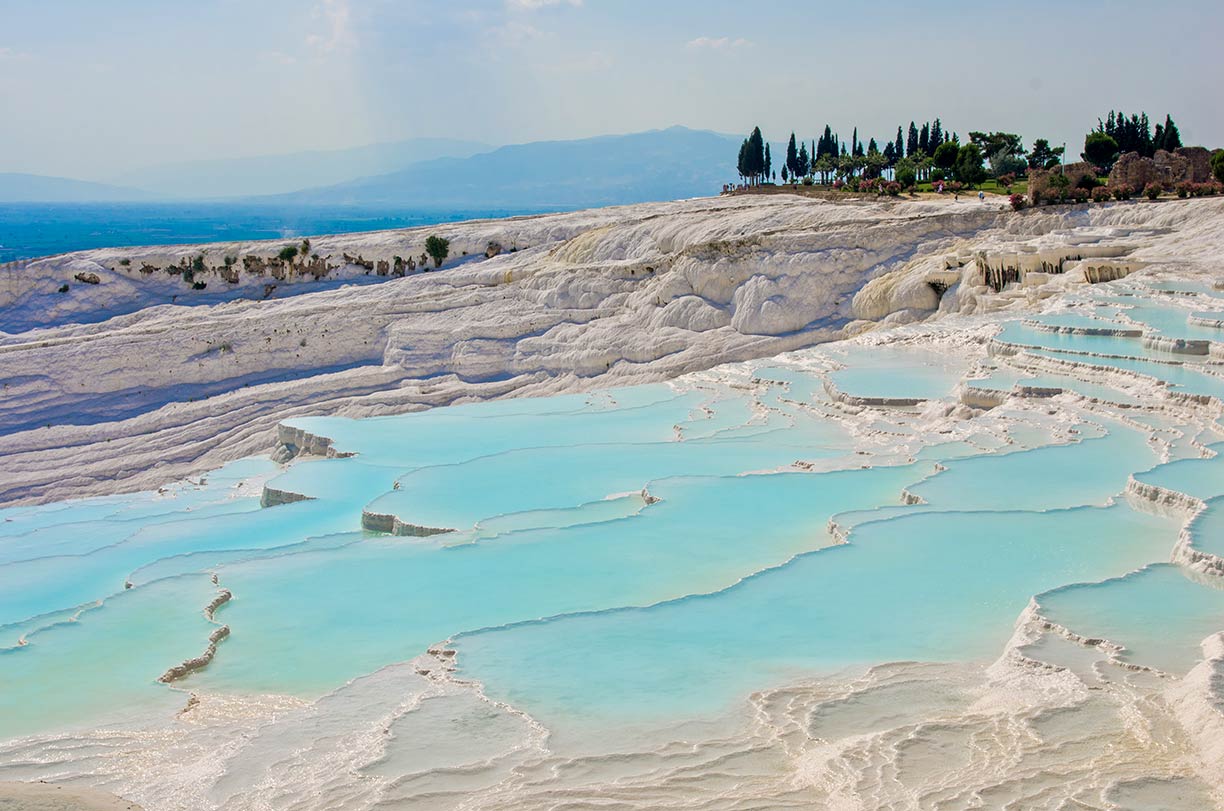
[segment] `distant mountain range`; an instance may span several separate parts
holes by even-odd
[[[168,165],[125,174],[113,185],[30,175],[0,174],[0,202],[126,202],[222,200],[273,206],[344,206],[376,209],[426,211],[445,209],[460,211],[580,208],[712,195],[733,177],[734,154],[740,138],[674,126],[666,130],[565,141],[536,142],[490,149],[474,142],[428,139],[334,151]]]
[[[491,145],[476,142],[447,139],[421,138],[338,150],[314,151],[277,155],[186,162],[161,165],[125,173],[110,180],[117,185],[147,190],[161,197],[185,199],[233,198],[284,193],[398,171],[419,162],[445,157],[462,158],[493,149]]]
[[[733,174],[734,152],[739,139],[712,132],[675,127],[650,132],[567,141],[538,142],[509,146],[462,159],[441,159],[419,163],[400,171],[282,196],[281,201],[313,204],[439,208],[587,207],[709,195],[716,193]]]
[[[84,203],[107,202],[139,202],[151,200],[155,195],[136,189],[66,178],[19,173],[0,173],[0,203],[18,202],[43,203],[77,202]]]

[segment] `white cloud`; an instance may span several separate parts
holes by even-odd
[[[689,41],[686,46],[691,49],[700,49],[723,50],[736,49],[752,45],[752,42],[743,38],[738,38],[722,37],[714,38],[703,36]]]
[[[312,18],[319,23],[321,30],[310,34],[306,37],[305,44],[310,48],[320,53],[326,54],[345,49],[354,44],[355,38],[351,29],[351,11],[348,0],[322,0],[312,11]]]
[[[532,11],[554,6],[567,5],[575,7],[579,7],[583,5],[584,0],[506,0],[507,5],[511,10],[522,11]]]

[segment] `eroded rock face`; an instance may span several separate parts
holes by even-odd
[[[1134,152],[1127,152],[1119,158],[1109,175],[1110,185],[1126,184],[1137,190],[1143,189],[1148,184],[1156,181],[1168,189],[1182,182],[1206,182],[1211,179],[1210,152],[1202,147],[1181,147],[1171,152],[1159,149],[1152,158],[1143,157]]]
[[[1212,179],[1211,162],[1211,152],[1202,146],[1191,146],[1189,147],[1181,147],[1175,150],[1175,154],[1185,160],[1188,166],[1188,174],[1186,180],[1197,183],[1207,182]]]
[[[1128,185],[1137,190],[1142,190],[1150,181],[1163,182],[1162,176],[1153,159],[1143,157],[1135,152],[1129,152],[1122,155],[1115,164],[1109,175],[1109,181],[1110,186]]]
[[[85,284],[96,285],[100,284],[101,280],[99,276],[95,273],[76,273],[73,278],[77,281]]]
[[[187,307],[156,307],[186,287],[178,276],[112,271],[126,255],[164,268],[168,257],[151,249],[123,249],[47,259],[0,278],[0,320],[22,312],[28,324],[1,334],[8,386],[0,414],[0,501],[73,497],[150,486],[230,459],[274,449],[277,423],[301,413],[374,416],[469,400],[633,384],[814,345],[841,336],[857,314],[856,330],[946,313],[1028,306],[1030,290],[989,291],[974,258],[980,251],[1033,249],[1035,273],[1049,271],[1038,260],[1081,228],[1094,240],[1158,223],[1159,233],[1142,236],[1148,251],[1176,250],[1180,262],[1217,262],[1224,239],[1224,202],[1044,209],[1014,214],[1004,206],[925,203],[838,205],[779,195],[667,203],[452,225],[457,240],[476,249],[492,241],[533,247],[431,273],[295,294],[302,273],[282,283],[247,271],[274,267],[268,258],[243,263],[241,282],[222,304]],[[394,257],[430,233],[422,230],[315,238],[311,248],[321,256]],[[201,246],[209,257],[266,255],[280,245]],[[75,285],[70,296],[54,292],[77,272],[99,274],[100,286]],[[368,280],[361,265],[342,265],[332,278]],[[286,437],[286,453],[310,449],[308,437]],[[904,270],[907,278],[875,283],[873,279]],[[73,477],[64,479],[65,458],[71,460]],[[132,304],[118,319],[116,302]]]

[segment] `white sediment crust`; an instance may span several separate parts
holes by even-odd
[[[873,329],[924,319],[1038,310],[1079,282],[1073,273],[1055,274],[1039,286],[996,293],[984,285],[975,260],[955,269],[961,279],[941,294],[927,282],[947,283],[946,256],[991,252],[1127,252],[1158,270],[1170,262],[1183,269],[1221,249],[1221,201],[1038,210],[1018,215],[974,203],[839,204],[781,196],[699,200],[311,239],[311,252],[339,267],[320,279],[303,269],[288,275],[265,300],[266,275],[227,282],[210,270],[207,290],[195,291],[177,275],[140,269],[204,255],[211,269],[225,256],[273,256],[283,242],[86,251],[29,263],[0,278],[0,348],[5,396],[0,404],[0,503],[28,503],[155,486],[235,458],[274,449],[282,462],[296,453],[330,454],[332,449],[311,436],[277,435],[277,423],[295,415],[376,416],[477,399],[546,394],[665,379],[732,361],[764,357]],[[454,260],[437,272],[380,276],[377,263],[415,254],[431,232],[451,238]],[[520,249],[485,260],[485,247],[493,241]],[[75,273],[97,274],[98,285],[73,283]]]
[[[75,786],[42,781],[29,783],[0,782],[0,809],[7,811],[141,811],[140,806],[103,791]]]
[[[31,334],[0,342],[30,375],[78,337],[82,368],[131,383],[139,374],[140,343],[107,370],[102,352],[128,352],[114,330],[174,326],[215,341],[237,330],[251,345],[250,373],[282,367],[302,333],[258,332],[316,326],[337,341],[374,341],[368,364],[335,371],[336,346],[291,367],[302,376],[241,388],[217,371],[186,363],[176,403],[85,426],[26,429],[0,439],[16,473],[0,468],[0,490],[10,502],[103,491],[112,475],[125,487],[149,483],[141,464],[165,454],[158,483],[197,466],[275,446],[288,458],[343,454],[331,440],[276,422],[302,414],[384,415],[457,401],[658,380],[693,371],[678,386],[713,380],[745,390],[768,385],[744,361],[851,334],[856,347],[912,346],[964,355],[979,375],[995,352],[1016,370],[1054,372],[1118,388],[1143,404],[1126,409],[1059,390],[1025,387],[997,392],[963,383],[958,395],[897,409],[830,398],[802,406],[844,422],[855,440],[854,465],[910,462],[929,443],[972,439],[964,423],[1006,448],[1008,423],[1040,415],[1057,441],[1072,441],[1108,419],[1144,429],[1139,416],[1172,415],[1207,430],[1222,413],[1214,398],[1175,392],[1159,380],[1081,359],[1042,357],[992,339],[1001,319],[1065,307],[1086,274],[1039,269],[1080,246],[1083,256],[1131,256],[1146,266],[1135,279],[1173,271],[1209,283],[1224,252],[1224,203],[1213,201],[1032,211],[1018,216],[964,206],[834,206],[782,198],[692,202],[515,220],[520,252],[431,274],[260,302],[156,308],[88,327],[60,324],[37,332],[58,341],[40,349]],[[1131,663],[1117,642],[1083,636],[1042,616],[1036,598],[1017,620],[1013,637],[993,664],[892,663],[757,693],[727,730],[687,729],[648,747],[590,754],[561,753],[541,724],[461,677],[449,640],[412,659],[355,680],[312,703],[278,696],[193,695],[182,713],[162,728],[67,733],[0,744],[0,757],[21,778],[51,769],[109,786],[152,807],[205,809],[451,807],[477,809],[620,808],[838,808],[1103,807],[1106,788],[1151,780],[1195,780],[1224,800],[1224,714],[1220,713],[1224,644],[1219,634],[1203,642],[1204,659],[1182,679]],[[456,701],[482,710],[449,760],[393,777],[379,772],[405,721],[427,701]],[[1204,504],[1188,495],[1132,480],[1125,493],[1132,504],[1181,516],[1186,521],[1171,557],[1207,578],[1224,576],[1224,561],[1192,548],[1192,527]],[[1027,249],[1044,281],[996,293],[977,281],[976,255],[1010,257]],[[0,417],[17,425],[40,399],[68,409],[84,379],[69,371],[61,391],[45,380],[15,383],[17,400]],[[769,361],[823,374],[836,366],[833,351],[806,350]],[[497,739],[480,725],[512,724],[518,733],[493,754],[470,756],[467,744]],[[1084,674],[1033,649],[1047,641],[1092,659]],[[418,238],[419,231],[367,236],[345,249],[375,256],[375,246]],[[462,224],[426,229],[480,243],[497,225]],[[853,523],[835,517],[827,524],[831,543],[853,543]],[[394,533],[399,517],[366,513],[366,527]],[[221,589],[205,612],[211,621],[229,593]],[[1045,739],[1038,730],[1061,719],[1066,729]],[[265,504],[301,495],[265,490]],[[1154,448],[1176,441],[1150,432]],[[271,348],[262,362],[254,350],[261,340]],[[940,296],[927,281],[951,282]],[[839,713],[855,721],[838,731]],[[908,489],[899,502],[921,503]]]

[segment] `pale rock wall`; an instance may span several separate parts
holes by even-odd
[[[357,417],[396,413],[462,401],[655,381],[733,361],[769,356],[862,331],[925,317],[1033,306],[1049,290],[994,293],[980,283],[976,262],[949,269],[946,256],[1067,245],[1075,233],[1144,245],[1150,260],[1172,255],[1184,263],[1219,261],[1224,204],[1217,200],[1033,210],[1016,215],[1002,206],[945,202],[836,204],[778,195],[686,201],[311,240],[314,252],[375,258],[397,253],[435,230],[479,252],[445,270],[329,288],[305,281],[298,295],[264,300],[262,284],[214,303],[166,307],[157,273],[144,279],[108,270],[117,252],[88,252],[36,262],[2,280],[8,303],[42,326],[0,337],[0,503],[55,499],[155,486],[224,461],[277,448],[276,424],[298,415],[333,414]],[[67,294],[74,306],[41,310],[45,287],[88,266],[101,282]],[[489,241],[520,248],[485,258]],[[932,299],[931,277],[947,285],[943,298]],[[132,256],[164,249],[124,249]],[[1130,232],[1156,234],[1136,243]],[[250,246],[268,253],[280,243]]]

